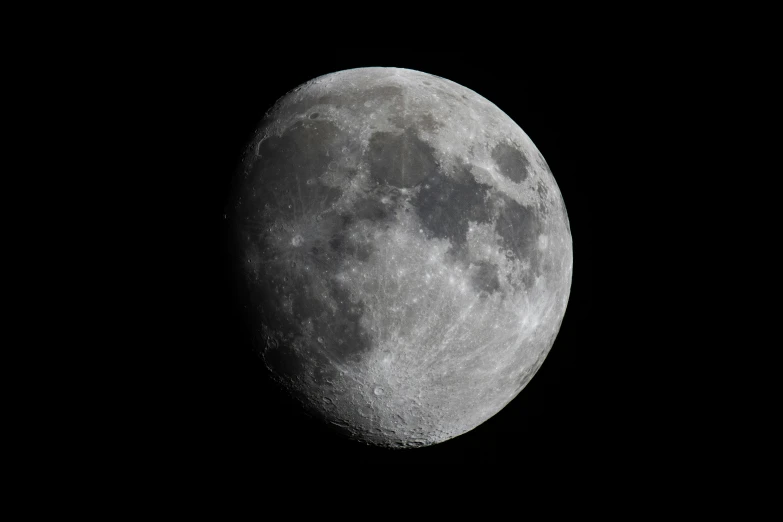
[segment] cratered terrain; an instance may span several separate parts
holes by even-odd
[[[268,111],[244,155],[230,209],[248,300],[245,304],[258,348],[274,379],[313,414],[354,439],[377,446],[400,448],[432,445],[468,432],[498,412],[526,386],[543,362],[558,333],[568,303],[572,274],[572,240],[564,201],[548,165],[528,136],[500,109],[475,92],[446,79],[413,70],[393,68],[359,68],[318,77],[286,94]]]

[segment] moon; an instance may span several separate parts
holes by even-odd
[[[230,209],[250,323],[259,352],[275,380],[310,412],[351,439],[382,447],[407,448],[437,444],[470,431],[500,411],[529,383],[552,347],[565,314],[572,280],[572,239],[564,200],[545,159],[522,129],[494,104],[467,88],[443,78],[408,69],[372,67],[340,71],[313,79],[285,95],[266,113],[244,155]]]

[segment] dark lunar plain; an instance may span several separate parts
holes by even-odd
[[[623,221],[618,198],[625,197],[622,184],[610,173],[617,172],[612,136],[623,131],[613,125],[617,107],[607,108],[614,87],[600,83],[600,69],[591,69],[588,62],[509,61],[458,52],[433,52],[387,48],[337,48],[275,56],[228,50],[209,52],[177,62],[165,74],[177,76],[176,86],[165,87],[159,104],[174,140],[169,144],[177,167],[163,183],[181,188],[177,227],[170,233],[179,257],[171,282],[176,298],[170,304],[172,320],[181,331],[166,341],[175,354],[178,370],[169,383],[171,402],[161,401],[162,415],[177,435],[171,444],[186,468],[247,478],[273,471],[282,481],[305,476],[328,481],[328,469],[355,470],[357,481],[368,480],[368,470],[436,469],[446,465],[464,469],[551,470],[597,461],[627,446],[630,428],[622,421],[630,403],[616,377],[628,380],[625,352],[617,347],[626,332],[625,325],[612,323],[622,305],[602,279],[613,273],[612,264],[624,266],[632,261],[623,255],[622,241],[633,225]],[[430,447],[400,450],[375,448],[342,438],[323,424],[305,416],[266,375],[264,365],[252,346],[250,333],[243,319],[228,230],[223,217],[241,155],[266,111],[286,92],[315,77],[345,69],[373,66],[408,68],[440,76],[475,91],[504,111],[529,136],[549,165],[566,203],[573,240],[574,269],[569,303],[557,338],[541,369],[519,395],[500,412],[468,433]]]

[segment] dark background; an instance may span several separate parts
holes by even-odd
[[[160,84],[149,84],[161,113],[155,134],[171,161],[164,184],[175,190],[174,226],[165,232],[161,250],[169,261],[166,334],[157,338],[162,350],[174,354],[174,368],[161,373],[167,392],[159,400],[161,434],[148,436],[166,452],[183,458],[182,466],[240,477],[256,475],[270,469],[297,474],[326,469],[425,469],[446,464],[473,468],[555,471],[582,462],[615,462],[639,456],[638,426],[628,419],[636,401],[628,390],[639,358],[626,348],[628,328],[623,322],[622,273],[632,254],[623,247],[623,233],[633,225],[619,218],[618,196],[626,190],[617,174],[625,128],[620,123],[627,98],[628,80],[614,74],[611,81],[591,58],[565,55],[538,60],[505,57],[500,53],[472,53],[389,48],[324,48],[316,52],[256,53],[234,49],[206,48],[196,55],[162,57],[156,70]],[[255,354],[239,307],[223,216],[242,152],[264,114],[278,98],[307,80],[338,70],[367,66],[390,66],[414,69],[447,78],[484,96],[516,121],[541,151],[556,178],[567,207],[574,243],[574,269],[570,300],[559,335],[543,366],[523,391],[508,406],[471,432],[432,447],[397,451],[378,449],[343,439],[301,413],[267,380],[262,360]]]

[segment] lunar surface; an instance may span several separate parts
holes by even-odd
[[[433,445],[468,432],[498,412],[524,388],[542,364],[554,342],[566,310],[572,278],[572,241],[565,205],[549,166],[529,138],[506,114],[480,95],[447,79],[412,70],[393,68],[363,68],[342,71],[317,78],[284,95],[267,113],[246,152],[230,208],[249,301],[246,305],[260,352],[273,377],[314,415],[356,440],[379,446],[399,448]]]

